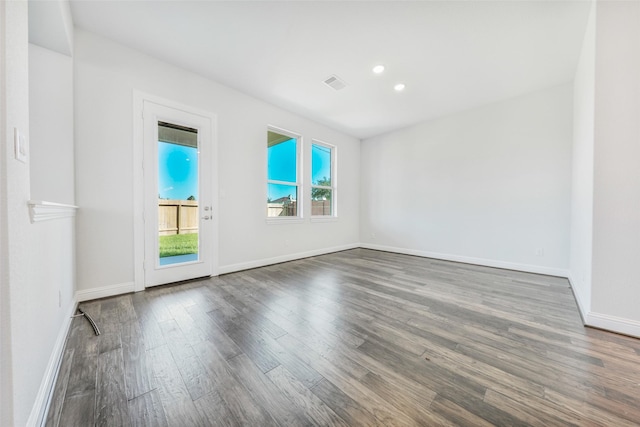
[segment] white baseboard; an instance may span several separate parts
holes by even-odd
[[[71,310],[68,312],[60,329],[50,356],[38,393],[26,425],[35,427],[44,425],[46,418],[54,385],[57,379],[66,341],[73,315],[75,314],[78,300],[74,299],[71,304]]]
[[[424,257],[470,264],[526,272],[568,278],[569,271],[565,269],[553,268],[533,265],[507,262],[503,261],[447,254],[424,251],[380,245],[368,243],[362,243],[359,247],[370,249]]]
[[[590,307],[586,307],[575,289],[575,282],[570,273],[569,280],[577,305],[583,320],[584,325],[612,332],[640,338],[640,321],[632,320],[590,311]]]
[[[581,315],[582,321],[586,326],[587,316],[589,312],[589,307],[586,307],[582,300],[581,301],[580,295],[576,290],[575,284],[578,283],[574,279],[570,271],[568,279],[571,289],[577,304],[578,309]]]
[[[360,243],[351,244],[286,255],[282,256],[264,259],[218,267],[218,274],[223,274],[265,266],[289,261],[341,251],[360,247]],[[76,292],[76,299],[78,303],[85,301],[114,296],[132,292],[135,292],[135,282],[126,282],[119,284],[111,285],[85,290],[80,290]]]
[[[361,246],[358,242],[352,244],[344,245],[321,249],[298,253],[284,255],[279,257],[267,258],[253,261],[222,266],[218,267],[218,274],[225,274],[245,270],[261,267],[269,265],[301,259],[309,257],[322,255],[335,252],[357,248]]]
[[[585,318],[586,325],[605,330],[631,336],[640,338],[640,321],[631,320],[594,312],[589,312]]]
[[[80,302],[102,298],[114,296],[132,292],[135,290],[134,282],[126,282],[124,283],[111,285],[85,290],[80,290],[76,292],[76,300]]]

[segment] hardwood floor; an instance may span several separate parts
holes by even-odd
[[[134,426],[373,426],[377,425],[474,426],[625,426],[640,425],[640,340],[583,327],[568,282],[564,279],[361,249],[357,249],[171,286],[80,304],[97,322],[103,334],[96,337],[86,319],[74,318],[47,420],[47,426],[129,425]]]

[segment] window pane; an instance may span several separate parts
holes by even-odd
[[[312,210],[311,215],[315,216],[324,215],[332,215],[332,190],[328,189],[320,188],[312,188],[311,192],[312,194]]]
[[[289,216],[297,216],[297,186],[274,184],[268,184],[268,217]]]
[[[198,204],[199,195],[198,182],[198,147],[196,130],[159,121],[158,126],[158,242],[158,249],[159,265],[166,265],[198,261],[199,245]]]
[[[198,157],[197,148],[163,142],[158,142],[158,190],[159,198],[163,199],[186,200],[193,200],[197,199],[198,193]]]
[[[312,185],[331,186],[331,148],[313,144],[312,147]]]
[[[296,175],[296,155],[297,139],[271,132],[268,132],[269,136],[268,143],[268,179],[280,181],[297,182]],[[280,136],[280,140],[276,139]]]

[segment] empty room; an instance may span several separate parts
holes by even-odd
[[[0,2],[0,426],[640,426],[640,15],[640,1],[419,1],[12,0]]]

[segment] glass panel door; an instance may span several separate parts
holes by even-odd
[[[213,271],[214,226],[213,199],[213,118],[188,112],[184,110],[145,101],[144,106],[144,155],[143,166],[145,186],[144,201],[145,242],[144,281],[146,287],[192,279],[211,275]]]

